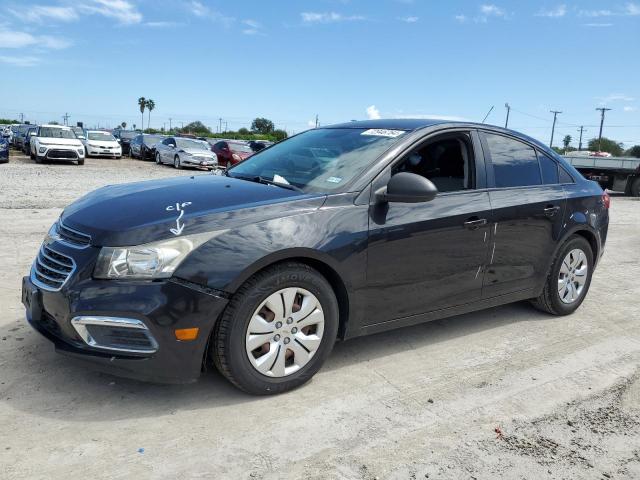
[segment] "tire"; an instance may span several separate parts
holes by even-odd
[[[37,155],[36,156],[35,160],[36,164],[42,164],[44,162],[44,158]]]
[[[255,395],[278,394],[295,388],[309,381],[320,368],[330,354],[336,339],[339,320],[338,305],[334,292],[325,278],[313,268],[301,263],[285,262],[268,268],[251,277],[233,296],[216,324],[210,346],[210,355],[217,369],[235,386],[247,393]],[[258,317],[256,310],[272,297],[286,299],[279,292],[292,290],[300,292],[289,298],[302,300],[301,307],[283,322],[276,320],[285,317],[272,314],[271,321],[261,323],[269,333],[265,333],[265,343],[252,352],[248,351],[250,323]],[[266,373],[261,373],[252,362],[258,362],[262,356],[250,361],[249,355],[254,355],[266,346],[268,351],[262,352]],[[302,326],[297,332],[294,326],[322,317],[322,325]],[[291,371],[279,376],[276,364],[281,358],[283,373],[287,368]],[[308,315],[302,310],[308,298],[313,310]],[[294,321],[297,312],[306,317]],[[276,330],[278,324],[289,331]],[[307,343],[307,339],[313,339],[314,345]],[[303,332],[306,327],[316,330]],[[299,349],[306,344],[312,348]],[[302,365],[298,366],[298,357]],[[269,310],[264,317],[268,318]]]
[[[178,155],[175,155],[174,159],[174,163],[173,164],[175,169],[182,169],[182,167],[180,159]]]
[[[589,289],[593,272],[594,262],[594,254],[588,241],[580,236],[572,235],[560,249],[554,260],[543,290],[539,297],[531,301],[534,307],[542,311],[559,316],[568,315],[574,312],[582,303]],[[564,285],[570,286],[569,290],[563,289],[562,294],[559,287],[561,280],[561,270],[571,273],[573,267],[585,264],[587,268],[586,275],[579,275],[580,268],[574,271],[575,282],[565,280]],[[581,264],[577,255],[571,255],[575,252],[582,252],[584,256]],[[585,277],[581,286],[579,282],[582,277]],[[575,266],[571,261],[572,258],[576,260]]]
[[[34,153],[30,151],[29,154],[31,160],[35,160],[36,156]]]
[[[84,159],[80,159],[77,161],[77,165],[80,166],[84,165],[85,164],[85,160]]]
[[[155,157],[156,164],[161,165],[162,163],[160,157],[160,155],[157,151]]]
[[[630,195],[636,197],[640,197],[640,177],[636,177],[631,186],[630,191]]]

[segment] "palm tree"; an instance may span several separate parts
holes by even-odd
[[[149,115],[148,120],[148,128],[150,128],[150,116],[151,112],[155,107],[155,103],[152,99],[148,99],[146,102],[146,106],[148,110],[149,113],[147,114]]]
[[[566,135],[563,140],[564,149],[564,153],[566,154],[572,139],[571,135]]]
[[[138,103],[141,114],[142,120],[142,130],[144,133],[144,113],[147,103],[147,99],[146,101],[145,97],[141,97],[138,99]]]
[[[124,129],[126,129],[127,123],[123,121],[121,124],[121,127]]]

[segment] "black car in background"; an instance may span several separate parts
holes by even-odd
[[[142,160],[155,160],[155,144],[161,141],[168,137],[163,135],[149,134],[138,134],[129,142],[129,156],[132,158],[138,158]]]
[[[139,133],[135,131],[119,130],[114,130],[113,134],[115,138],[119,140],[122,150],[122,154],[129,154],[130,150],[130,143]]]
[[[9,151],[10,147],[8,139],[4,137],[0,137],[0,163],[8,163],[9,161]]]
[[[24,155],[30,155],[30,151],[31,137],[37,135],[38,127],[34,125],[32,125],[25,131],[21,149]]]
[[[569,163],[540,142],[510,130],[480,124],[408,119],[354,122],[309,130],[265,149],[219,175],[185,176],[100,188],[67,207],[47,235],[29,275],[23,278],[23,298],[29,322],[63,353],[92,362],[101,369],[126,376],[169,382],[194,381],[210,361],[234,384],[252,395],[280,393],[305,383],[318,371],[333,349],[334,342],[517,301],[530,300],[535,307],[554,315],[570,315],[584,300],[607,237],[609,198],[595,182],[584,179]]]

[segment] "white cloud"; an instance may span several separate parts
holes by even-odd
[[[566,16],[567,10],[566,5],[562,4],[550,9],[543,9],[538,12],[535,16],[554,18],[558,18]]]
[[[627,102],[631,102],[635,101],[635,98],[625,94],[619,93],[613,93],[603,97],[596,97],[596,99],[600,100],[601,104],[606,104],[612,102],[622,101]]]
[[[68,22],[78,20],[79,16],[75,9],[71,7],[47,6],[35,5],[31,7],[26,7],[20,10],[9,9],[10,13],[19,18],[26,21],[33,22],[42,23],[43,20],[52,21],[59,21]]]
[[[339,13],[333,12],[302,12],[301,16],[303,23],[311,24],[316,23],[332,23],[348,21],[361,21],[366,18],[360,15],[356,15],[346,16]]]
[[[637,110],[637,108],[632,106],[624,106],[623,109],[624,112],[632,112]]]
[[[235,21],[235,18],[227,16],[217,11],[210,8],[201,2],[196,0],[192,0],[188,5],[189,11],[195,16],[211,20],[215,22],[220,22],[228,26]]]
[[[122,24],[136,24],[141,22],[143,17],[141,13],[137,9],[135,5],[126,0],[91,0],[87,2],[82,3],[77,7],[83,12],[89,14],[96,14],[115,19]]]
[[[583,24],[583,26],[588,27],[596,27],[594,28],[603,27],[609,27],[613,26],[613,23],[585,23],[587,24]]]
[[[459,14],[454,17],[457,22],[461,23],[465,23],[471,18],[474,22],[479,23],[486,23],[491,18],[498,18],[506,20],[510,17],[506,10],[493,4],[484,4],[479,7],[479,11],[477,15],[470,17],[464,14]]]
[[[460,14],[454,17],[456,21],[457,21],[460,23],[465,23],[468,21],[468,17],[466,15]]]
[[[173,27],[181,25],[181,24],[177,22],[165,21],[150,21],[144,23],[144,26],[155,28],[160,28]]]
[[[614,11],[602,9],[600,10],[580,10],[579,15],[589,17],[606,17],[615,15]]]
[[[380,119],[381,117],[379,110],[377,109],[375,105],[372,105],[368,107],[367,106],[366,111],[368,119]]]
[[[36,36],[26,32],[6,30],[0,30],[0,48],[13,48],[36,47],[40,47],[48,49],[63,49],[69,47],[72,43],[62,38],[50,36]]]
[[[625,12],[627,15],[634,16],[640,15],[640,4],[632,3],[631,2],[626,4],[625,8]]]
[[[242,31],[243,34],[248,35],[265,35],[262,31],[262,25],[258,22],[254,20],[250,19],[246,19],[241,22],[246,27]]]
[[[408,16],[406,17],[402,17],[398,19],[406,23],[415,23],[419,21],[419,17],[415,16]]]
[[[30,67],[35,66],[40,63],[40,59],[36,57],[28,56],[20,56],[16,57],[12,56],[0,56],[0,62],[11,65],[21,67]]]

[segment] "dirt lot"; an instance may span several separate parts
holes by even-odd
[[[0,353],[0,479],[101,478],[219,478],[480,479],[640,478],[640,286],[639,282],[640,201],[614,196],[611,209],[612,221],[605,257],[597,270],[588,297],[579,311],[568,318],[555,318],[535,311],[525,302],[338,344],[328,363],[311,383],[296,391],[276,397],[254,399],[239,392],[214,371],[206,373],[199,383],[186,386],[149,385],[95,373],[55,354],[51,345],[28,327],[20,300],[20,278],[27,272],[44,234],[66,204],[85,192],[105,184],[191,173],[134,160],[88,160],[86,166],[42,165],[14,157],[9,165],[0,165]]]

